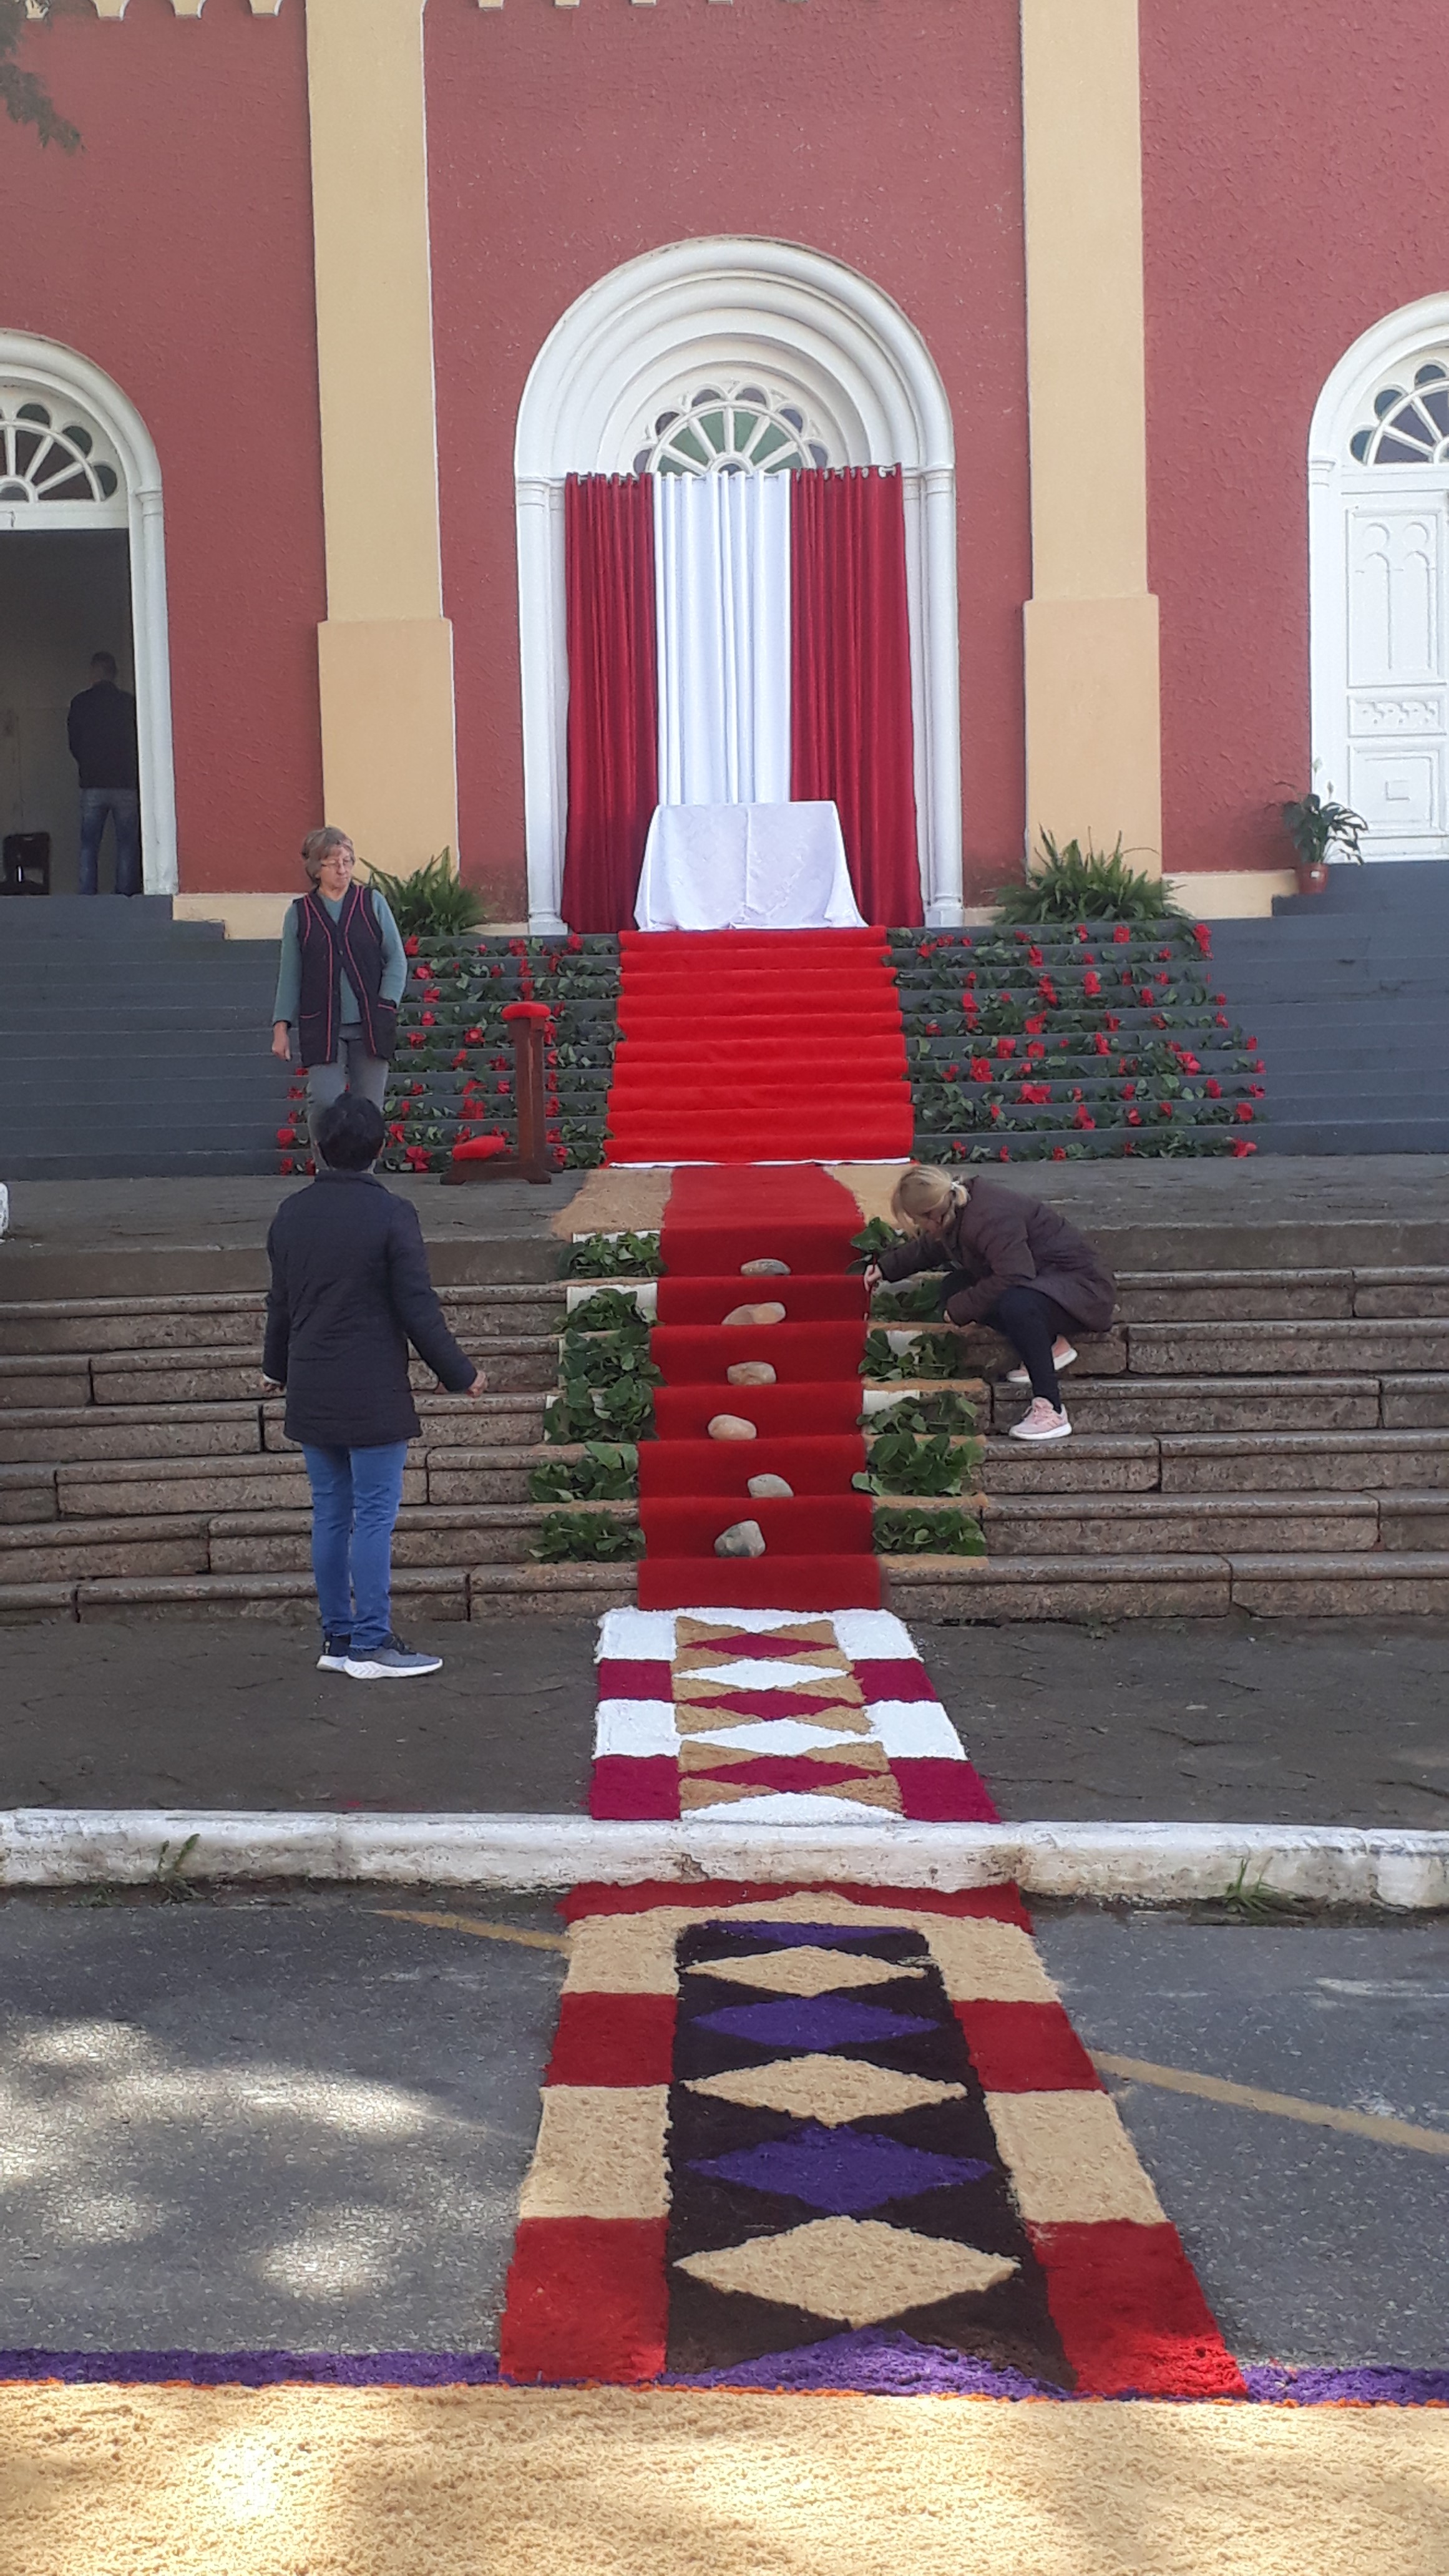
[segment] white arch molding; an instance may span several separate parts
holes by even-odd
[[[562,492],[567,473],[629,473],[651,417],[676,385],[757,374],[795,389],[838,464],[900,467],[904,490],[918,834],[926,921],[952,927],[963,920],[954,443],[949,405],[933,360],[911,322],[881,290],[843,264],[796,244],[751,237],[712,237],[677,243],[622,265],[587,290],[558,321],[533,363],[520,406],[515,452],[526,823],[531,928],[558,929],[566,815],[567,670]]]
[[[124,499],[87,505],[79,502],[0,504],[0,543],[6,530],[125,524],[128,530],[137,711],[144,890],[167,895],[178,889],[170,676],[161,477],[157,452],[138,412],[112,380],[97,366],[70,348],[26,332],[0,329],[0,380],[9,388],[22,388],[60,413],[73,407],[97,424],[115,452]]]
[[[1391,389],[1411,394],[1420,368],[1449,366],[1449,292],[1421,299],[1381,319],[1353,343],[1329,375],[1313,412],[1308,453],[1312,746],[1315,788],[1359,808],[1370,824],[1364,855],[1386,859],[1449,859],[1449,437],[1436,458],[1431,424],[1425,422],[1422,461],[1373,461]],[[1390,458],[1402,455],[1402,443],[1387,443]]]

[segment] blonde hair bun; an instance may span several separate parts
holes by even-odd
[[[964,1205],[969,1194],[964,1186],[939,1167],[917,1164],[908,1168],[894,1188],[891,1201],[892,1212],[897,1221],[913,1231],[941,1224],[952,1210]]]

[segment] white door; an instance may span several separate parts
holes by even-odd
[[[1341,759],[1324,762],[1330,776],[1316,783],[1357,810],[1369,824],[1363,852],[1368,859],[1449,858],[1449,622],[1445,586],[1449,576],[1449,497],[1444,478],[1386,466],[1345,480],[1343,516],[1346,646],[1342,685]]]

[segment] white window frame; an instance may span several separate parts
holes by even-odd
[[[72,405],[100,425],[118,460],[125,500],[92,503],[0,503],[0,544],[8,532],[125,524],[128,531],[137,714],[144,892],[171,895],[178,885],[170,668],[161,475],[157,452],[138,412],[112,380],[88,359],[62,344],[26,332],[0,329],[0,374],[59,412]]]
[[[1309,591],[1313,787],[1324,796],[1347,796],[1349,740],[1349,635],[1344,526],[1349,502],[1381,491],[1385,500],[1437,499],[1449,509],[1449,466],[1361,465],[1351,456],[1350,438],[1365,422],[1373,391],[1384,376],[1404,370],[1409,381],[1417,363],[1449,342],[1449,292],[1421,299],[1381,319],[1351,345],[1329,375],[1313,412],[1308,449]],[[1422,855],[1429,860],[1443,855],[1437,848]]]
[[[799,245],[747,236],[679,242],[615,269],[585,292],[559,320],[533,363],[520,406],[515,453],[524,768],[530,928],[557,931],[567,813],[566,742],[568,693],[563,532],[564,483],[568,473],[630,473],[651,402],[670,383],[753,370],[798,386],[843,464],[900,468],[905,509],[918,841],[926,922],[936,928],[963,922],[962,831],[954,442],[949,402],[927,347],[901,310],[879,288],[844,265]]]

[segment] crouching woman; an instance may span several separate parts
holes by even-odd
[[[1070,1437],[1071,1426],[1061,1401],[1058,1373],[1076,1358],[1071,1331],[1103,1332],[1111,1325],[1116,1282],[1089,1241],[1064,1218],[1024,1192],[988,1178],[954,1179],[938,1167],[913,1166],[903,1174],[892,1195],[892,1211],[910,1239],[883,1251],[865,1272],[867,1287],[923,1272],[942,1271],[941,1307],[951,1326],[991,1325],[1015,1348],[1023,1365],[1009,1374],[1008,1383],[1030,1385],[1033,1400],[1023,1419],[1011,1426],[1011,1436],[1034,1443]]]

